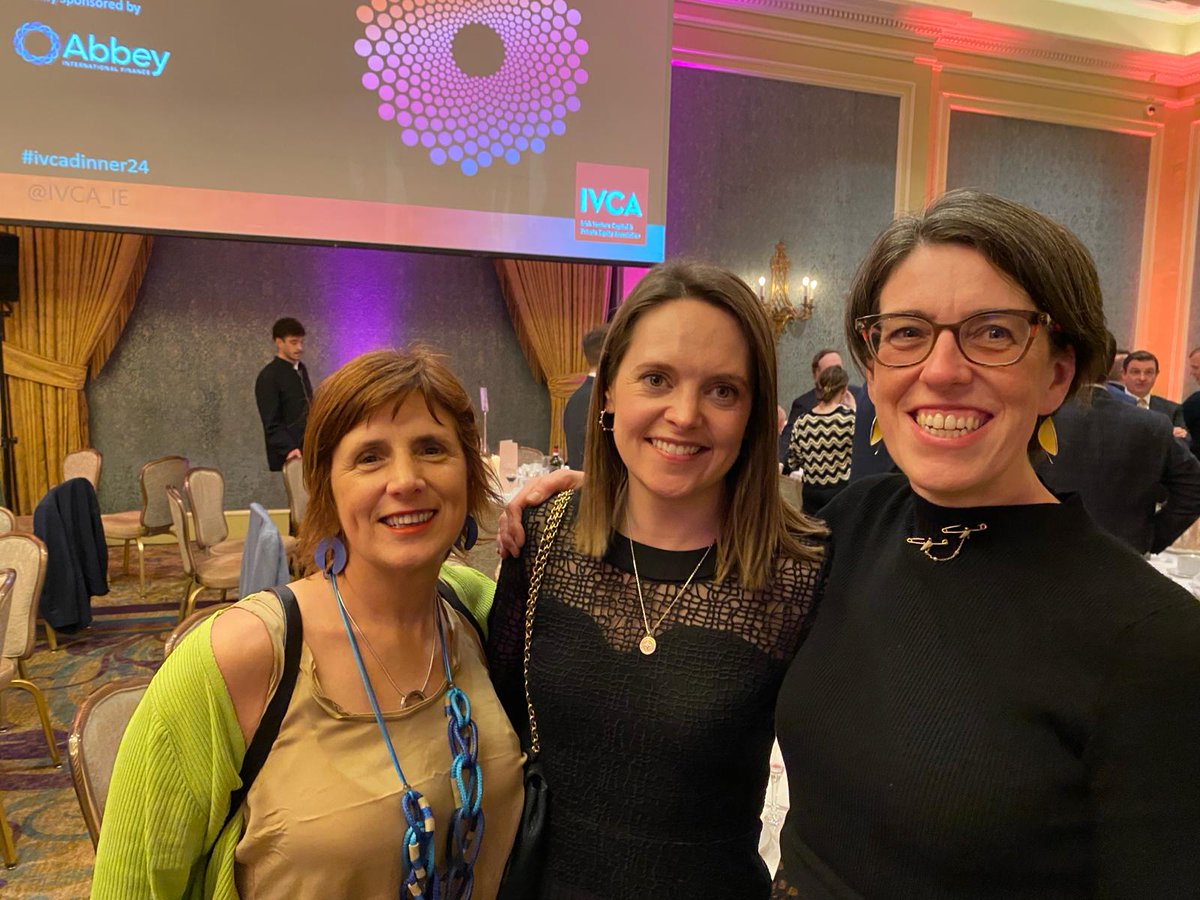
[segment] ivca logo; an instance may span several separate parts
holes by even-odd
[[[170,51],[159,51],[151,48],[125,46],[115,35],[106,39],[91,35],[71,34],[64,42],[53,29],[41,22],[26,22],[15,31],[13,42],[14,50],[25,61],[34,65],[44,66],[59,61],[65,66],[158,77],[162,74],[171,55]]]
[[[619,217],[631,216],[641,217],[643,213],[636,193],[631,192],[627,195],[619,190],[603,190],[597,191],[591,188],[581,188],[579,213],[606,214]]]

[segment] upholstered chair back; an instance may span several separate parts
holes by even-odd
[[[229,534],[224,514],[224,480],[220,472],[212,468],[195,468],[190,470],[184,480],[183,496],[192,515],[195,529],[195,541],[200,549],[205,550],[225,540]]]
[[[67,455],[63,462],[63,480],[67,481],[73,478],[81,477],[86,479],[92,484],[93,488],[98,488],[102,464],[102,454],[93,448],[84,448]]]
[[[283,475],[289,506],[292,534],[297,533],[306,511],[309,497],[303,482],[303,464],[301,458],[296,457],[285,461],[283,468]]]
[[[172,530],[176,537],[185,574],[190,577],[195,574],[195,569],[188,537],[187,522],[183,498],[178,488],[171,486],[163,489],[167,502]]]
[[[17,573],[13,568],[0,568],[0,635],[6,635],[7,627],[11,617],[12,602]],[[4,668],[4,662],[0,657],[0,669]],[[6,684],[1,679],[0,685]]]
[[[145,675],[117,679],[102,686],[88,697],[78,710],[67,741],[72,778],[83,816],[94,846],[97,842],[116,754],[125,730],[150,681]]]
[[[3,657],[10,659],[25,659],[31,655],[34,648],[38,607],[43,585],[47,560],[47,551],[42,541],[32,534],[16,532],[0,535],[0,567],[14,570],[16,574],[8,620],[3,635]]]
[[[169,456],[149,461],[142,466],[139,477],[142,491],[142,524],[147,534],[157,534],[164,533],[170,529],[172,524],[171,513],[167,506],[165,490],[169,487],[181,488],[189,468],[189,460],[180,456]]]

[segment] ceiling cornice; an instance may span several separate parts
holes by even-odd
[[[1183,55],[1126,47],[980,20],[967,12],[893,0],[686,0],[688,5],[718,7],[915,40],[934,49],[1067,69],[1130,80],[1170,90],[1200,84],[1200,53]]]

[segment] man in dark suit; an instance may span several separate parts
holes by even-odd
[[[1103,385],[1091,385],[1090,406],[1084,399],[1066,402],[1053,416],[1058,435],[1059,452],[1054,458],[1041,460],[1035,467],[1047,486],[1057,492],[1078,492],[1085,507],[1096,523],[1141,553],[1161,551],[1171,544],[1200,516],[1200,462],[1173,436],[1171,423],[1165,416],[1151,415],[1112,398]]]
[[[832,366],[844,366],[839,352],[833,348],[822,348],[813,356],[812,369],[814,388],[794,399],[785,425],[778,441],[778,460],[785,465],[785,472],[788,446],[795,422],[799,417],[812,410],[818,403],[815,387],[817,377],[823,370]],[[851,385],[849,389],[857,404],[861,402],[865,393],[860,386]]]
[[[272,333],[277,352],[275,358],[262,369],[257,378],[255,388],[256,401],[264,431],[268,464],[271,471],[281,471],[286,460],[300,455],[309,407],[313,392],[307,371],[300,358],[303,354],[305,331],[298,319],[284,317],[275,322]]]
[[[585,380],[569,399],[564,412],[564,429],[567,444],[564,455],[571,466],[576,469],[582,469],[591,395],[598,363],[608,329],[608,325],[604,324],[587,332],[582,339],[582,349],[590,370]]]
[[[1124,382],[1127,392],[1133,396],[1138,407],[1166,415],[1172,422],[1175,436],[1187,440],[1189,436],[1186,429],[1180,404],[1151,393],[1159,371],[1159,364],[1156,356],[1148,351],[1138,350],[1128,354],[1124,361]]]
[[[1185,427],[1191,437],[1190,445],[1193,455],[1200,457],[1200,390],[1191,393],[1182,403],[1181,408]],[[1200,346],[1190,352],[1188,357],[1189,371],[1193,382],[1200,386]]]

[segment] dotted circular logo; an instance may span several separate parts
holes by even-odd
[[[362,77],[362,86],[378,96],[378,118],[398,124],[404,145],[424,148],[434,165],[455,164],[468,177],[500,160],[515,166],[525,152],[544,153],[547,140],[565,133],[567,117],[581,108],[577,91],[589,78],[581,63],[589,48],[579,29],[583,16],[564,0],[374,0],[357,8],[357,18],[364,26],[364,36],[355,42],[355,52],[366,61],[368,71]]]
[[[27,62],[37,65],[49,65],[57,60],[61,51],[62,44],[58,34],[48,26],[39,22],[27,22],[19,27],[14,35],[13,43],[16,53]],[[35,34],[43,36],[49,40],[49,50],[43,54],[37,54],[29,51],[26,46],[28,37]]]

